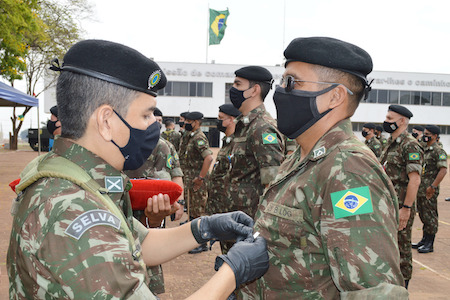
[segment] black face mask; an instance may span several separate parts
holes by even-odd
[[[125,159],[123,170],[135,170],[141,167],[151,154],[155,147],[159,139],[160,134],[159,125],[158,127],[159,122],[155,122],[149,126],[146,130],[142,130],[131,127],[116,111],[114,111],[117,115],[122,121],[128,127],[130,131],[130,135],[128,143],[123,147],[118,146],[112,139],[111,141],[114,145],[118,147]]]
[[[217,120],[217,129],[221,132],[225,133],[225,132],[227,128],[228,127],[224,127],[223,124],[223,120]]]
[[[362,131],[362,135],[363,137],[367,137],[368,136],[368,132],[364,131]]]
[[[188,131],[192,131],[193,129],[193,128],[192,124],[186,123],[185,124],[185,129]]]
[[[185,122],[179,121],[178,123],[180,127],[183,127],[185,124]]]
[[[233,87],[231,87],[229,91],[230,99],[234,107],[238,109],[242,106],[242,104],[247,98],[244,97],[244,92],[248,90],[249,89],[247,89],[243,91],[237,89]],[[249,90],[251,88],[250,86]]]
[[[412,133],[412,136],[415,138],[417,138],[419,134],[417,132],[413,132],[415,133]]]
[[[425,136],[425,134],[422,138],[422,139],[424,142],[428,142],[431,141],[431,137],[429,136]]]
[[[61,127],[62,126],[56,126],[56,124],[58,121],[59,120],[55,121],[48,120],[47,125],[47,129],[51,135],[53,135],[55,130]]]
[[[332,110],[330,109],[320,114],[317,108],[316,97],[330,91],[338,85],[333,85],[321,91],[314,92],[299,90],[294,90],[287,92],[285,88],[278,86],[276,88],[273,99],[277,110],[277,122],[279,131],[293,140],[303,133],[328,113]]]
[[[396,122],[392,122],[392,123],[384,121],[383,126],[384,131],[386,131],[388,133],[392,133],[398,129],[398,126]]]

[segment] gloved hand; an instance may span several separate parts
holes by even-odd
[[[261,277],[265,274],[269,267],[269,258],[265,239],[261,237],[257,237],[253,243],[247,240],[236,243],[229,251],[226,255],[221,255],[216,258],[214,269],[217,271],[225,261],[229,265],[235,274],[236,288],[245,283]]]
[[[253,235],[252,237],[254,223],[251,217],[240,211],[236,211],[234,212],[219,214],[215,214],[211,216],[205,216],[194,219],[191,223],[191,230],[197,242],[201,244],[213,239],[221,240],[232,240],[241,241],[247,239],[253,240]]]

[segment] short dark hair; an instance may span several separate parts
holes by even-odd
[[[353,92],[353,95],[349,95],[349,113],[351,117],[359,105],[364,96],[364,85],[361,79],[354,75],[339,70],[326,67],[319,65],[312,65],[314,70],[318,76],[319,80],[326,82],[333,82],[342,84],[346,86],[349,90]]]
[[[71,72],[65,71],[60,74],[57,82],[56,91],[58,111],[62,129],[61,136],[76,140],[82,137],[86,130],[89,119],[96,109],[102,105],[107,104],[112,106],[118,114],[125,118],[130,103],[139,96],[140,92],[98,79],[92,77]]]
[[[172,119],[166,119],[164,122],[164,123],[166,127],[172,124],[174,124],[174,120]]]
[[[271,84],[270,84],[267,82],[262,82],[250,81],[249,79],[249,87],[252,87],[257,84],[260,86],[261,92],[261,98],[264,103],[264,101],[271,88]]]

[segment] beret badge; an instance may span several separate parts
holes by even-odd
[[[149,89],[150,89],[157,85],[159,82],[161,78],[161,70],[156,70],[150,75],[148,83]]]

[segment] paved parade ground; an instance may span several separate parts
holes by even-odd
[[[448,174],[443,181],[439,197],[439,229],[434,246],[434,253],[426,254],[420,254],[413,250],[414,267],[413,276],[409,285],[410,299],[414,300],[425,299],[450,299],[450,202],[445,202],[445,198],[450,196],[450,178]],[[210,251],[194,255],[185,254],[170,262],[163,265],[167,293],[160,295],[160,299],[183,299],[204,284],[215,271],[213,269],[215,257],[220,253],[220,248],[217,242]],[[0,149],[0,285],[0,299],[8,299],[8,279],[6,269],[6,254],[8,246],[12,219],[10,212],[11,202],[15,195],[7,184],[17,178],[24,166],[38,154],[30,150],[9,151]],[[413,242],[419,241],[422,236],[422,223],[417,215],[413,228]],[[180,222],[169,222],[168,226],[177,226]],[[185,215],[182,220],[186,219]]]

